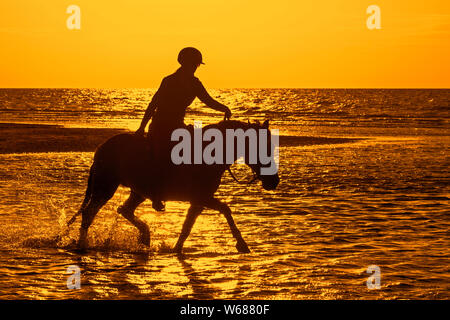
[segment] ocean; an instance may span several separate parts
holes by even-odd
[[[450,293],[450,203],[450,90],[446,89],[223,89],[209,90],[212,96],[232,109],[233,119],[255,121],[269,119],[271,129],[279,129],[281,137],[279,174],[281,181],[276,191],[264,191],[260,184],[238,185],[226,172],[216,195],[230,205],[236,223],[252,252],[248,254],[239,254],[225,218],[210,210],[205,210],[197,220],[180,256],[169,252],[179,235],[189,204],[180,202],[167,202],[165,213],[155,212],[148,200],[137,209],[137,215],[150,226],[152,243],[150,249],[139,244],[137,230],[115,211],[127,197],[130,191],[122,187],[96,217],[89,231],[89,249],[84,255],[72,249],[78,236],[79,220],[72,226],[68,235],[57,241],[55,237],[65,231],[65,223],[78,209],[82,201],[94,150],[76,147],[80,141],[89,141],[108,129],[136,130],[155,89],[0,89],[0,266],[0,299],[317,299],[450,299]],[[185,123],[201,120],[204,125],[222,120],[222,115],[196,101],[188,110]],[[71,265],[79,266],[81,271],[81,289],[68,289],[66,269]],[[367,286],[369,266],[379,266],[381,287],[372,290]],[[232,169],[240,179],[248,179],[250,171],[239,164]],[[76,135],[57,136],[76,128]],[[24,138],[29,143],[19,149],[15,148]]]

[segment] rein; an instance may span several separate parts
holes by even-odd
[[[252,170],[253,174],[253,176],[251,180],[247,182],[239,181],[235,176],[231,170],[231,167],[228,167],[227,170],[230,174],[231,176],[237,183],[242,184],[250,185],[251,184],[255,181],[256,181],[258,177],[256,173]],[[225,114],[223,121],[230,120]]]
[[[257,175],[253,170],[253,176],[251,180],[247,182],[243,182],[238,180],[232,172],[230,167],[228,167],[227,170],[235,181],[240,184],[245,184],[249,185],[253,183],[257,179]]]

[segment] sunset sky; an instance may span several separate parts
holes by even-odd
[[[196,72],[207,88],[269,87],[332,88],[359,87],[450,88],[450,0],[379,0],[373,1],[351,0],[344,1],[330,0],[303,1],[297,0],[139,0],[117,1],[6,0],[0,2],[0,37],[1,41],[0,62],[0,87],[158,87],[162,77],[175,71],[178,66],[176,59],[179,50],[186,46],[194,46],[202,51],[206,64]],[[68,30],[66,8],[73,3],[81,8],[81,30]],[[381,30],[368,30],[366,8],[374,3],[381,8]]]

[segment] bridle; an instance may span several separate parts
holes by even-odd
[[[243,181],[239,181],[235,176],[231,170],[231,166],[230,165],[227,169],[231,176],[237,183],[242,184],[249,185],[255,182],[258,178],[258,176],[256,172],[252,169],[253,177],[247,182]],[[230,119],[225,116],[224,117],[223,121],[230,120]]]

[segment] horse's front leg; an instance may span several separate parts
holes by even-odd
[[[226,203],[222,202],[215,198],[208,202],[206,206],[209,208],[217,210],[223,214],[227,220],[232,233],[237,242],[236,245],[237,250],[241,253],[250,253],[250,250],[247,245],[235,223],[233,218],[231,214],[231,210]]]
[[[203,208],[204,207],[192,204],[188,210],[188,213],[184,222],[182,229],[182,231],[176,244],[173,250],[173,251],[177,253],[181,253],[182,251],[183,245],[190,233],[197,217],[199,216],[203,209]]]

